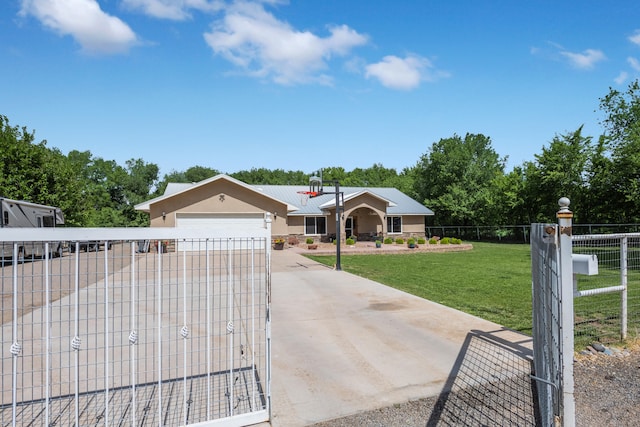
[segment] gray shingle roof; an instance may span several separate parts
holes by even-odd
[[[309,190],[309,186],[301,185],[248,185],[226,175],[221,174],[197,183],[169,183],[163,195],[137,205],[136,210],[148,211],[151,204],[185,191],[194,186],[205,185],[209,182],[221,179],[227,179],[247,188],[251,188],[264,195],[287,204],[289,215],[324,215],[323,210],[335,206],[335,194],[326,194],[306,200],[306,206],[302,202],[300,192]],[[369,193],[383,200],[388,202],[387,215],[423,215],[427,216],[434,215],[433,211],[395,188],[377,187],[340,187],[340,191],[344,194],[344,201],[363,193]],[[328,187],[324,191],[334,191],[334,187]]]
[[[291,205],[298,207],[300,209],[289,212],[289,215],[322,215],[322,206],[325,205],[335,206],[335,194],[326,194],[313,198],[308,198],[306,206],[302,205],[299,191],[308,191],[310,187],[302,185],[300,186],[284,185],[252,185],[256,190]],[[387,215],[434,215],[433,211],[424,206],[395,188],[371,187],[340,187],[340,191],[343,192],[345,200],[348,200],[351,196],[365,192],[368,192],[380,198],[389,202],[389,206],[387,210]],[[327,188],[325,186],[325,191],[334,191],[333,187]]]

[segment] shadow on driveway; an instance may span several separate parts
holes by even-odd
[[[518,342],[501,338],[500,333],[507,330],[488,331],[473,330],[468,334],[447,382],[435,405],[427,423],[428,427],[442,426],[501,425],[536,426],[538,419],[535,401],[535,382],[530,378],[533,368],[533,354],[530,348],[531,338],[523,335],[523,340]]]
[[[531,344],[531,338],[503,328],[490,331],[473,330],[468,333],[454,365],[439,395],[431,396],[315,424],[312,427],[350,427],[355,425],[370,427],[392,426],[415,427],[504,426],[540,426],[535,397],[535,384],[529,377],[533,367]]]

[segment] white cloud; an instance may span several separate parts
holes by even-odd
[[[589,69],[593,68],[596,63],[606,59],[606,57],[602,51],[593,49],[587,49],[582,53],[575,53],[567,51],[561,51],[560,54],[569,60],[569,61],[574,67],[582,69]]]
[[[347,55],[353,48],[367,43],[367,37],[358,33],[345,25],[328,28],[330,34],[326,37],[320,37],[308,31],[298,31],[285,22],[280,21],[265,10],[261,3],[238,2],[227,9],[225,16],[214,24],[211,31],[204,34],[205,40],[215,53],[222,56],[251,75],[270,79],[280,84],[294,84],[316,82],[327,84],[331,83],[331,77],[321,72],[327,68],[327,62],[335,55]]]
[[[365,67],[365,76],[368,78],[373,77],[377,79],[386,87],[393,89],[408,90],[415,89],[423,81],[432,81],[439,77],[445,77],[448,75],[443,72],[435,72],[432,64],[428,59],[417,56],[408,56],[403,59],[392,55],[384,57],[382,61]]]
[[[629,58],[628,56],[627,61],[632,68],[636,71],[640,71],[640,60],[639,62],[636,58],[630,57]]]
[[[123,0],[123,4],[133,10],[140,10],[146,14],[158,18],[176,20],[184,20],[190,17],[189,10],[196,10],[206,12],[215,12],[220,10],[224,5],[223,0]]]
[[[635,30],[634,35],[630,36],[629,39],[632,43],[640,45],[640,30]]]
[[[614,79],[615,84],[621,85],[624,84],[628,77],[629,76],[627,72],[623,71]]]
[[[130,27],[118,18],[103,12],[96,0],[23,0],[20,14],[25,15],[32,15],[45,26],[62,35],[71,35],[81,46],[83,51],[90,53],[117,53],[124,52],[137,43],[137,37]]]

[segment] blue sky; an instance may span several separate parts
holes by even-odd
[[[161,167],[161,175],[199,165],[229,173],[255,168],[313,171],[322,167],[367,168],[376,163],[399,170],[413,166],[437,140],[471,132],[489,136],[498,155],[508,157],[507,170],[533,159],[552,138],[584,126],[584,134],[596,137],[601,134],[599,100],[612,88],[623,90],[640,75],[640,2],[560,1],[300,0],[227,1],[217,0],[11,0],[0,2],[0,111],[15,125],[25,126],[65,154],[74,148],[123,165],[128,158],[142,158]]]

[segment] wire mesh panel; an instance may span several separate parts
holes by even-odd
[[[532,224],[531,235],[533,323],[534,367],[535,377],[538,381],[537,386],[540,417],[543,426],[553,426],[557,416],[563,412],[561,406],[562,382],[561,303],[562,302],[558,243],[556,237],[558,233],[558,226],[553,224]]]
[[[573,236],[574,253],[596,255],[598,260],[598,275],[590,276],[580,276],[577,282],[576,296],[580,296],[574,301],[576,345],[584,346],[594,342],[609,343],[628,338],[634,338],[640,336],[640,233],[628,233],[626,234],[591,235]]]
[[[539,425],[535,409],[531,373],[532,366],[531,351],[528,346],[529,337],[522,336],[523,340],[505,335],[506,329],[490,331],[475,330],[468,333],[446,384],[431,413],[427,426],[515,426],[523,427]]]
[[[117,238],[83,252],[79,241],[69,243],[70,251],[57,258],[21,259],[17,256],[4,263],[0,271],[2,291],[2,360],[0,416],[3,425],[101,425],[174,426],[245,417],[252,422],[268,421],[269,403],[269,320],[270,250],[266,233],[253,237],[184,237],[177,229],[150,240],[153,229],[121,232],[127,234],[139,234],[152,244],[144,244],[140,238]],[[88,230],[92,240],[103,241],[113,238],[115,231]],[[16,254],[20,242],[6,241],[0,244],[11,246]]]

